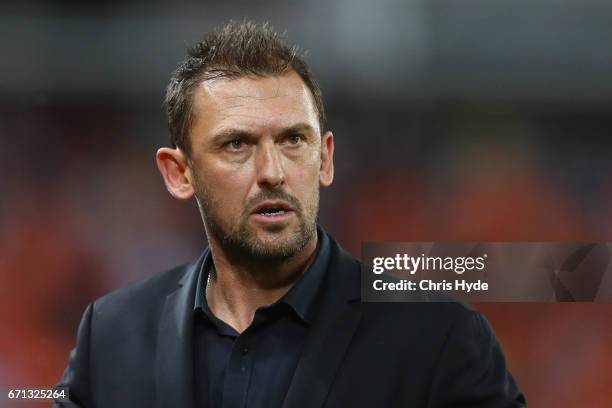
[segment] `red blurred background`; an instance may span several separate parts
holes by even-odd
[[[0,161],[4,174],[0,203],[0,386],[50,386],[58,381],[75,340],[77,324],[87,303],[116,287],[194,259],[207,245],[195,204],[174,202],[167,194],[154,164],[155,149],[168,141],[161,103],[165,85],[187,42],[231,17],[269,20],[312,53],[310,60],[323,85],[330,125],[336,139],[336,181],[322,194],[320,223],[348,250],[359,257],[361,241],[612,241],[611,130],[612,50],[603,39],[612,37],[611,10],[602,2],[476,2],[410,2],[400,5],[388,0],[374,6],[366,1],[316,1],[298,6],[272,1],[255,9],[246,3],[232,0],[212,9],[207,2],[188,2],[179,9],[159,2],[58,2],[50,1],[8,2],[0,17],[0,44],[5,52],[0,65]],[[532,406],[597,407],[612,406],[612,303],[484,303],[475,305],[490,320],[507,354],[508,363]]]

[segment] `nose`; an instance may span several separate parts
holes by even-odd
[[[265,189],[276,189],[282,186],[285,181],[285,177],[281,155],[276,145],[273,141],[269,141],[269,143],[263,143],[261,147],[260,154],[258,158],[257,175],[257,181],[260,188]]]

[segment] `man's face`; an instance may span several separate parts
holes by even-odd
[[[189,168],[192,174],[192,183],[209,239],[216,239],[225,250],[247,256],[270,260],[286,259],[300,251],[315,236],[319,197],[319,184],[328,185],[332,179],[322,170],[332,159],[334,143],[330,132],[321,137],[318,118],[310,92],[299,76],[292,72],[281,76],[265,77],[246,77],[202,81],[194,95],[194,122],[190,136],[192,150]]]

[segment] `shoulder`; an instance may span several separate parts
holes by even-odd
[[[442,294],[438,293],[435,301],[431,299],[427,301],[380,302],[362,302],[362,310],[365,320],[389,327],[396,327],[398,332],[419,332],[423,334],[430,333],[437,337],[446,337],[458,326],[473,325],[473,321],[479,322],[483,319],[481,314],[471,306]]]
[[[447,336],[457,326],[467,325],[473,327],[474,321],[479,322],[484,319],[480,313],[468,304],[437,291],[430,291],[426,292],[417,292],[408,300],[389,302],[369,302],[361,301],[361,310],[366,323],[382,328],[387,327],[394,327],[398,332],[420,330],[424,333],[430,333],[437,336]],[[361,274],[367,267],[363,262],[353,256],[345,250],[332,237],[331,242],[333,262],[329,265],[332,270],[341,276],[329,282],[336,285],[332,290],[338,290],[341,285],[345,288],[349,285],[353,287],[352,292],[356,294],[355,298],[360,298],[362,279]]]
[[[137,316],[143,316],[143,311],[150,312],[158,308],[163,307],[166,297],[180,286],[180,282],[187,273],[191,264],[184,264],[159,273],[145,279],[131,283],[116,289],[95,300],[92,304],[92,312],[94,319],[104,318],[105,319],[120,315],[124,318],[132,315]]]
[[[355,308],[361,312],[361,326],[353,339],[366,348],[359,360],[374,356],[381,361],[393,361],[400,365],[417,370],[421,375],[431,379],[430,388],[430,406],[437,406],[524,406],[526,400],[506,367],[504,354],[492,327],[483,315],[470,305],[440,292],[430,291],[418,294],[409,301],[381,302],[366,302],[361,299],[352,301]],[[364,264],[337,246],[337,254],[340,279],[333,280],[335,287],[331,290],[340,290],[348,281],[357,282],[356,286],[360,287]]]
[[[471,306],[448,295],[437,291],[418,291],[407,301],[383,302],[363,302],[364,308],[374,313],[395,317],[409,317],[417,314],[423,317],[437,318],[438,321],[452,321],[468,318],[479,313]],[[336,283],[346,284],[350,282],[356,282],[361,286],[362,282],[361,275],[368,267],[363,262],[352,255],[347,251],[328,233],[331,245],[332,261],[329,267],[336,273],[341,273],[341,278]]]

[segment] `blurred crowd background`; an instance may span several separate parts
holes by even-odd
[[[336,143],[336,178],[333,186],[322,192],[320,223],[358,258],[362,241],[612,241],[612,3],[605,0],[407,0],[236,1],[212,2],[7,0],[0,7],[0,162],[3,185],[0,191],[0,386],[50,386],[59,380],[74,342],[77,324],[87,303],[116,287],[194,259],[207,245],[195,203],[174,202],[165,190],[153,160],[156,148],[169,142],[162,101],[168,77],[189,46],[204,33],[232,18],[271,22],[279,31],[286,31],[291,41],[311,51],[308,60],[321,82]],[[476,304],[492,324],[505,349],[511,369],[534,407],[612,407],[612,303],[540,304]]]

